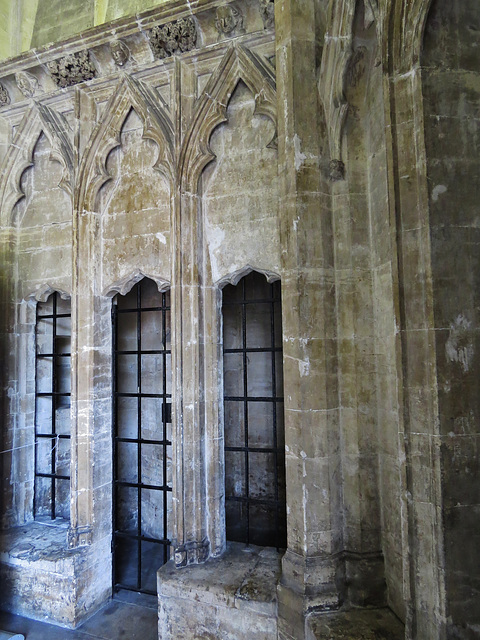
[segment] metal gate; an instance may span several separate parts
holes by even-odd
[[[168,560],[170,548],[169,529],[169,514],[171,510],[172,485],[171,478],[171,367],[170,292],[159,293],[155,282],[145,278],[125,296],[117,295],[112,305],[113,349],[113,537],[112,543],[113,563],[113,590],[124,589],[156,594],[156,570]]]

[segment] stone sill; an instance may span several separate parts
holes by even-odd
[[[181,599],[208,605],[228,607],[270,617],[277,617],[277,597],[276,590],[281,572],[281,559],[283,554],[274,549],[227,542],[227,551],[219,558],[211,559],[200,565],[193,565],[180,569],[176,569],[172,559],[157,572],[158,595],[160,601],[164,598]]]
[[[48,520],[37,520],[27,524],[9,529],[0,533],[0,562],[9,566],[26,567],[35,562],[38,569],[63,573],[68,565],[72,566],[72,559],[83,551],[79,549],[69,549],[67,543],[67,537],[69,526],[68,521],[59,518],[54,521]]]

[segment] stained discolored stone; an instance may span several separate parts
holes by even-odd
[[[309,640],[400,640],[404,638],[404,627],[395,616],[385,609],[366,611],[348,611],[343,613],[321,614],[312,614],[308,619],[307,625],[309,630],[306,637]]]

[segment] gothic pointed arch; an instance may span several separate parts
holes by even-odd
[[[276,130],[277,123],[276,114],[276,88],[275,79],[271,69],[265,65],[257,55],[243,46],[232,44],[229,48],[198,99],[190,126],[182,146],[179,161],[179,175],[182,190],[193,193],[197,190],[198,180],[202,171],[215,157],[209,145],[210,136],[216,127],[227,120],[227,109],[229,101],[238,83],[243,81],[255,98],[255,115],[265,115],[273,121]],[[276,142],[276,133],[269,145],[274,146]]]
[[[149,273],[144,273],[141,269],[136,269],[129,273],[124,277],[109,285],[104,289],[103,294],[106,297],[112,297],[118,294],[124,296],[139,282],[144,278],[147,278],[155,282],[160,293],[168,291],[172,284],[167,280],[162,278],[157,275],[153,275]]]
[[[392,69],[401,73],[405,73],[419,65],[426,23],[432,2],[432,0],[413,0],[408,3],[396,1],[389,13],[384,18],[390,22],[385,27],[385,33],[393,33],[395,37],[391,38],[391,60],[390,64]]]
[[[235,286],[239,283],[242,278],[253,272],[259,273],[265,276],[266,279],[269,284],[281,280],[281,276],[275,272],[256,267],[248,264],[234,272],[226,275],[214,284],[220,289],[222,289],[228,284]]]
[[[174,129],[169,115],[158,94],[144,83],[125,74],[105,109],[104,116],[93,131],[88,147],[88,151],[85,155],[80,166],[79,179],[80,208],[92,211],[95,205],[95,198],[100,188],[111,178],[106,167],[107,158],[112,150],[121,145],[120,137],[123,124],[132,108],[137,114],[144,125],[143,137],[153,140],[159,147],[158,159],[154,168],[164,175],[169,182],[173,180]]]
[[[36,287],[35,290],[25,297],[25,299],[37,302],[46,302],[51,295],[57,292],[62,300],[69,300],[71,297],[71,293],[60,288],[52,285],[47,282],[44,282]]]
[[[17,202],[25,195],[22,190],[20,182],[24,171],[33,165],[33,157],[36,145],[42,133],[47,137],[51,150],[50,158],[61,163],[63,170],[62,179],[58,185],[72,197],[73,187],[74,159],[73,144],[73,132],[65,118],[60,113],[41,103],[37,102],[33,104],[25,114],[8,149],[0,171],[0,201],[2,205],[2,224],[7,225],[11,224],[12,212]]]

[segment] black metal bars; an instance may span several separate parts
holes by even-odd
[[[280,281],[269,284],[261,274],[253,272],[241,280],[237,286],[227,285],[223,292],[225,447],[225,491],[227,540],[286,548],[285,460],[283,415],[283,385]]]
[[[116,296],[112,309],[113,337],[113,494],[113,589],[122,588],[156,595],[156,570],[168,560],[170,547],[168,520],[172,490],[170,478],[171,420],[171,387],[170,306],[170,292],[160,294],[151,280],[144,279],[133,288],[127,296]]]
[[[34,517],[49,515],[53,521],[57,516],[69,518],[70,478],[69,472],[70,460],[70,390],[71,358],[70,347],[71,339],[70,316],[70,303],[60,298],[59,294],[54,292],[47,301],[38,303],[36,313],[35,404],[35,460]]]

